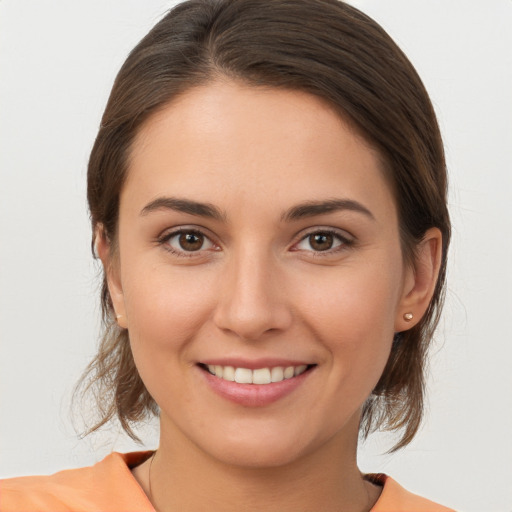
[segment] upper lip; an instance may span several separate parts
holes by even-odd
[[[315,363],[308,361],[295,360],[278,358],[263,358],[255,359],[233,358],[212,358],[199,361],[200,364],[207,365],[230,366],[236,368],[244,368],[254,370],[254,369],[265,368],[299,366],[303,365],[310,366]]]

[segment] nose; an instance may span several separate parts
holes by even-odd
[[[219,295],[214,317],[215,324],[224,331],[228,331],[245,340],[251,341],[260,339],[266,334],[285,331],[292,323],[292,310],[286,295],[281,272],[277,263],[272,261],[272,257],[248,249],[241,254],[232,257],[225,267],[219,288]]]

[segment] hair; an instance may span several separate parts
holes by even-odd
[[[447,207],[447,176],[442,141],[434,110],[424,87],[412,64],[384,30],[372,19],[346,3],[334,0],[188,0],[171,9],[131,52],[116,77],[90,157],[88,169],[88,196],[93,232],[93,248],[97,236],[104,236],[115,253],[120,195],[129,167],[130,149],[142,125],[153,115],[189,89],[210,83],[222,77],[249,85],[307,92],[326,101],[377,150],[396,201],[404,262],[414,265],[415,249],[429,228],[438,227],[442,234],[442,262],[434,293],[426,313],[414,327],[395,336],[387,364],[377,385],[363,407],[360,431],[363,437],[377,430],[394,431],[402,435],[391,451],[401,448],[412,440],[420,425],[424,407],[426,358],[443,302],[450,223]],[[100,418],[86,433],[92,432],[117,417],[125,431],[138,441],[132,426],[158,412],[158,407],[144,386],[133,360],[128,331],[117,326],[104,272],[101,294],[103,333],[97,354],[84,373],[77,389],[84,395],[92,391],[97,403]]]

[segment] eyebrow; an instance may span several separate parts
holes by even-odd
[[[280,219],[283,221],[296,221],[305,218],[346,210],[352,211],[363,214],[373,220],[376,220],[371,211],[360,203],[356,201],[348,199],[330,199],[323,201],[309,201],[297,205],[284,212]],[[227,215],[215,206],[209,203],[204,203],[182,198],[164,197],[160,197],[148,203],[141,211],[139,215],[144,216],[152,212],[164,209],[168,209],[192,215],[214,219],[220,221],[226,221]]]
[[[189,214],[213,219],[221,221],[225,221],[227,215],[211,204],[198,202],[186,199],[169,197],[160,197],[148,203],[141,211],[139,215],[143,216],[157,210],[168,209]]]
[[[309,201],[295,206],[291,208],[282,215],[282,220],[287,221],[294,221],[310,217],[346,210],[352,211],[363,214],[373,220],[375,220],[375,218],[371,211],[360,203],[356,201],[348,199],[335,199],[337,198],[323,201]]]

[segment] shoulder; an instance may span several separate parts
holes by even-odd
[[[455,512],[454,510],[441,505],[408,491],[394,480],[388,476],[383,474],[371,474],[366,477],[375,484],[384,486],[380,497],[370,512]]]
[[[78,511],[87,512],[101,510],[105,512],[124,510],[141,512],[154,510],[144,493],[131,474],[130,467],[142,462],[149,455],[148,451],[126,454],[112,453],[100,462],[90,467],[62,471],[48,476],[30,476],[0,480],[0,512],[21,512],[34,511],[43,512]]]

